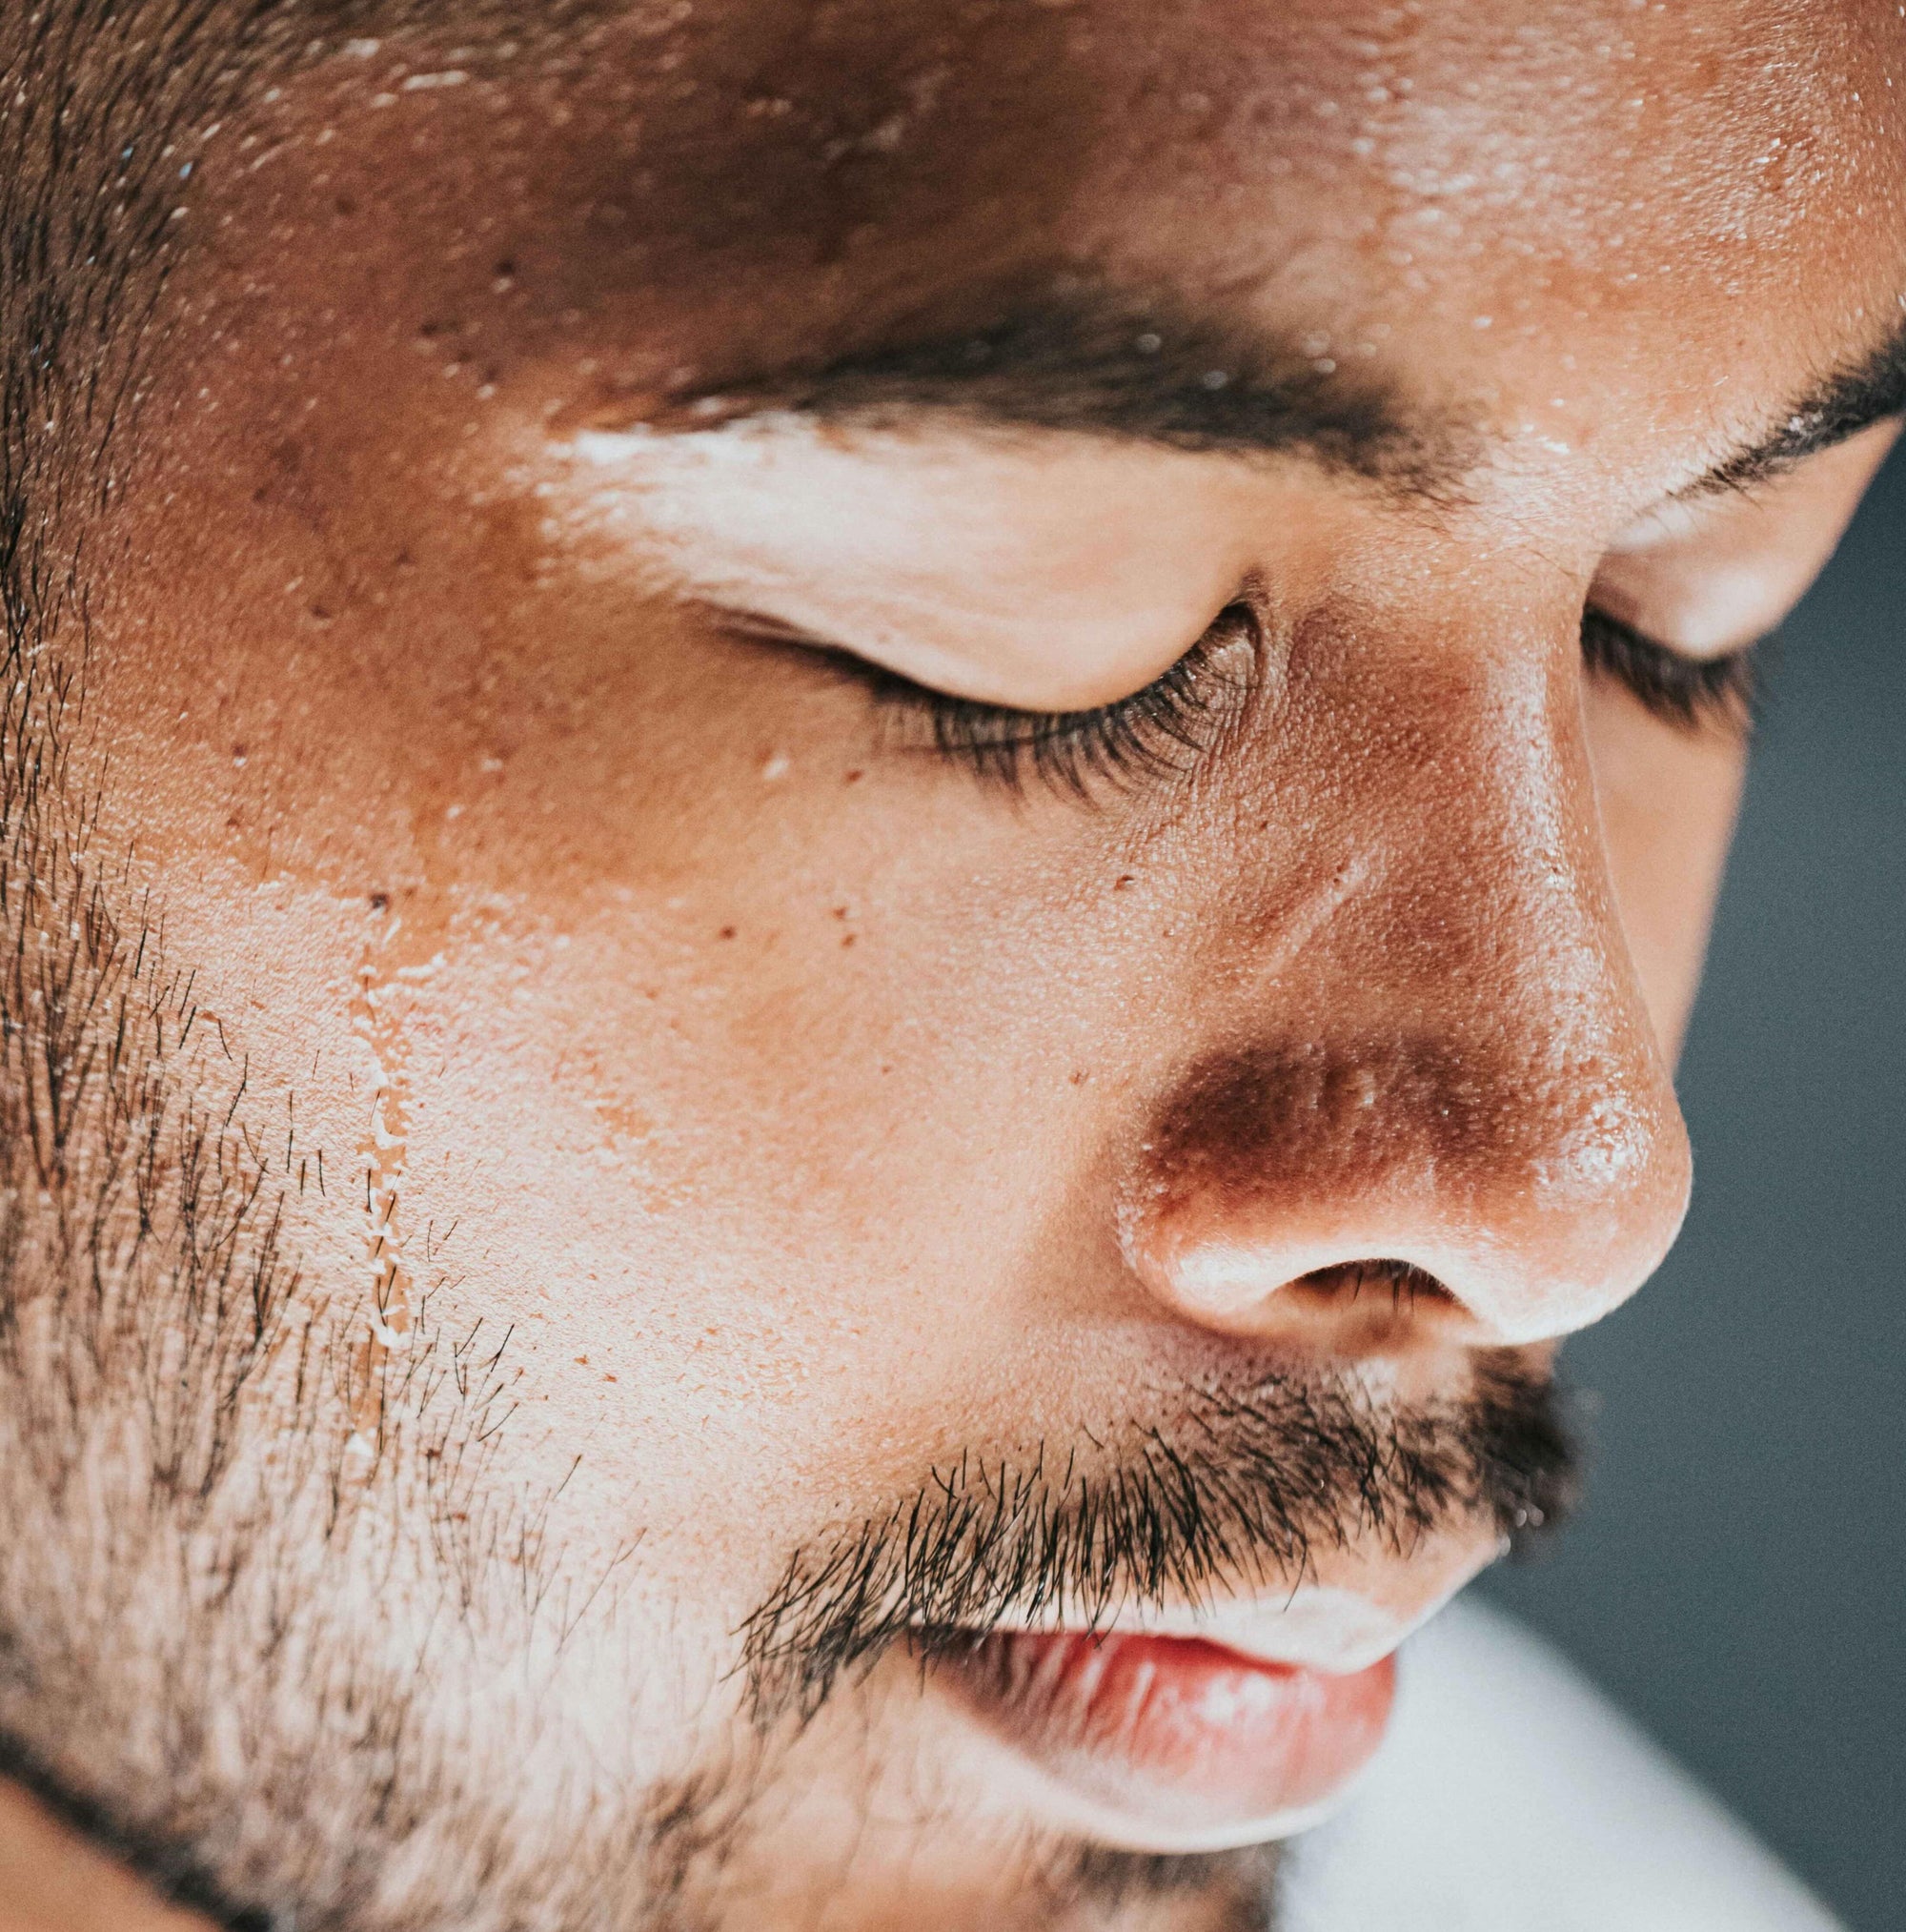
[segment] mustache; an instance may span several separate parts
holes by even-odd
[[[1344,1373],[1266,1375],[1230,1387],[1220,1379],[1186,1389],[1171,1416],[1135,1431],[1121,1454],[1067,1453],[1060,1465],[1044,1444],[1022,1462],[964,1455],[882,1512],[801,1546],[740,1631],[747,1701],[758,1724],[812,1715],[844,1678],[857,1678],[900,1645],[925,1659],[966,1653],[994,1631],[1034,1620],[1091,1630],[1126,1608],[1205,1604],[1228,1592],[1301,1583],[1320,1554],[1375,1542],[1402,1558],[1431,1532],[1486,1524],[1514,1543],[1557,1527],[1579,1496],[1581,1460],[1569,1402],[1551,1374],[1508,1350],[1478,1352],[1467,1389],[1427,1404],[1390,1403]]]

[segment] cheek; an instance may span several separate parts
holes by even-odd
[[[1073,981],[1094,982],[1079,881],[1120,876],[1087,817],[1052,813],[1049,834],[981,803],[964,777],[881,752],[858,691],[584,587],[525,594],[497,580],[494,546],[418,540],[373,606],[342,608],[317,636],[283,596],[301,558],[212,608],[179,600],[144,630],[116,629],[106,703],[118,748],[108,811],[167,912],[172,946],[250,1065],[252,1103],[282,1142],[286,1095],[295,1094],[298,1147],[323,1145],[296,1233],[339,1305],[395,1266],[401,1297],[433,1332],[508,1331],[525,1422],[508,1432],[509,1454],[564,1456],[587,1439],[608,1525],[679,1523],[703,1569],[712,1559],[695,1526],[710,1466],[757,1471],[766,1457],[840,1472],[842,1441],[888,1441],[898,1415],[941,1413],[967,1330],[934,1350],[943,1300],[920,1255],[1018,1251],[1014,1191],[1029,1188],[1027,1148],[1057,1169],[1069,1143],[1050,1123],[1089,1107],[1099,1088],[1072,1081],[1104,1026]]]
[[[1657,1034],[1671,1055],[1678,1050],[1694,999],[1720,880],[1738,808],[1746,760],[1744,745],[1717,728],[1697,735],[1681,732],[1647,715],[1632,698],[1592,681],[1584,697],[1588,739],[1612,885],[1641,988]]]

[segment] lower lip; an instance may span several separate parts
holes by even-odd
[[[1044,1773],[1104,1833],[1138,1848],[1185,1849],[1272,1837],[1308,1821],[1349,1782],[1381,1742],[1395,1692],[1392,1657],[1346,1676],[1260,1661],[1203,1640],[1148,1636],[1010,1634],[991,1637],[944,1674],[987,1729]]]

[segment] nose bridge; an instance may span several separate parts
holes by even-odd
[[[1405,1262],[1440,1281],[1490,1341],[1526,1342],[1583,1326],[1627,1296],[1666,1252],[1686,1205],[1689,1156],[1671,1078],[1633,977],[1606,870],[1571,661],[1526,634],[1478,642],[1472,615],[1458,633],[1399,629],[1293,657],[1283,743],[1266,750],[1265,783],[1306,795],[1307,849],[1292,871],[1272,861],[1235,892],[1248,1008],[1227,1045],[1186,1069],[1152,1120],[1130,1249],[1146,1276],[1201,1319],[1251,1327],[1282,1288],[1319,1271],[1377,1259]]]

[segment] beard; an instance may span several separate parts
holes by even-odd
[[[1558,1525],[1574,1500],[1576,1455],[1552,1379],[1509,1350],[1478,1352],[1468,1390],[1425,1405],[1383,1402],[1349,1373],[1232,1373],[1174,1391],[1162,1419],[1092,1435],[1124,1446],[1111,1459],[1043,1443],[1020,1462],[964,1455],[882,1512],[797,1550],[775,1590],[744,1624],[746,1686],[758,1718],[815,1711],[841,1683],[902,1645],[923,1660],[965,1654],[998,1630],[1030,1624],[1098,1630],[1124,1609],[1206,1604],[1239,1589],[1296,1587],[1323,1553],[1378,1546],[1401,1559],[1436,1532],[1487,1519],[1503,1538],[1521,1541]]]
[[[293,1096],[263,1095],[165,944],[161,910],[106,842],[74,743],[82,686],[27,604],[14,601],[0,748],[0,1766],[174,1899],[235,1932],[296,1925],[298,1932],[690,1932],[761,1922],[734,1889],[817,1717],[852,1701],[882,1660],[956,1656],[996,1630],[1044,1618],[1090,1627],[1120,1612],[1303,1577],[1319,1553],[1376,1541],[1401,1556],[1435,1531],[1482,1520],[1508,1534],[1555,1520],[1571,1492],[1569,1442],[1550,1383],[1509,1352],[1477,1355],[1469,1385],[1425,1406],[1386,1401],[1352,1375],[1243,1363],[1069,1440],[970,1449],[788,1552],[774,1588],[740,1622],[729,1665],[743,1720],[668,1765],[596,1751],[586,1714],[666,1704],[652,1602],[638,1614],[630,1556],[578,1557],[556,1488],[524,1482],[504,1454],[513,1371],[507,1347],[443,1281],[415,1285],[399,1347],[376,1286],[337,1287],[306,1261],[298,1237],[312,1191],[377,1182],[300,1140]],[[989,1925],[1264,1924],[1275,1853],[1146,1858],[1029,1837],[1003,1850]]]
[[[406,1344],[394,1349],[376,1288],[324,1279],[299,1236],[313,1192],[355,1190],[367,1176],[301,1139],[293,1095],[262,1092],[164,941],[163,908],[99,830],[98,770],[82,730],[89,579],[104,581],[112,536],[90,523],[88,572],[46,536],[49,504],[106,501],[105,452],[39,444],[80,395],[133,395],[137,343],[94,340],[88,286],[69,263],[37,292],[8,284],[15,339],[0,442],[0,585],[7,661],[0,695],[0,1767],[174,1900],[238,1932],[689,1932],[761,1922],[724,1889],[821,1714],[849,1702],[884,1657],[953,1653],[1003,1622],[1055,1612],[1091,1622],[1127,1606],[1302,1573],[1313,1551],[1376,1535],[1395,1549],[1459,1516],[1516,1527],[1552,1516],[1568,1487],[1566,1446],[1545,1386],[1504,1356],[1433,1410],[1388,1407],[1348,1379],[1250,1372],[1166,1393],[1144,1423],[1113,1417],[1089,1444],[972,1449],[788,1552],[776,1585],[740,1625],[731,1664],[750,1718],[737,1743],[642,1768],[593,1751],[588,1713],[668,1702],[626,1556],[578,1556],[556,1487],[522,1480],[509,1457],[510,1350],[444,1281],[416,1284]],[[1165,1860],[1046,1840],[1006,1846],[989,1925],[1263,1924],[1274,1853]],[[168,126],[215,118],[233,51],[211,37],[190,57],[138,56],[178,89],[140,128],[140,167]],[[123,231],[155,248],[177,192],[174,177],[133,186],[101,118],[98,181],[75,205],[130,208]],[[0,170],[0,229],[65,236],[51,164]],[[71,228],[135,317],[148,295],[112,234]],[[63,122],[68,169],[90,165]]]
[[[599,1765],[583,1778],[576,1713],[606,1694],[639,1711],[644,1638],[617,1564],[592,1572],[569,1557],[556,1498],[514,1481],[499,1454],[510,1382],[506,1344],[433,1318],[427,1285],[405,1349],[380,1344],[375,1290],[333,1295],[301,1269],[293,1232],[319,1160],[253,1093],[149,916],[118,919],[126,874],[99,876],[92,824],[60,783],[56,707],[10,720],[0,892],[9,946],[0,984],[0,1764],[174,1898],[235,1932],[557,1932],[758,1924],[731,1885],[811,1723],[897,1653],[926,1661],[1042,1617],[1089,1627],[1120,1611],[1303,1576],[1319,1553],[1379,1539],[1399,1555],[1436,1530],[1482,1517],[1507,1533],[1555,1520],[1571,1491],[1569,1445],[1551,1386],[1509,1352],[1478,1356],[1470,1386],[1430,1406],[1385,1403],[1349,1375],[1245,1370],[1163,1392],[1147,1418],[1114,1417],[1089,1440],[956,1456],[896,1495],[801,1544],[740,1630],[732,1670],[742,1686],[748,1736],[659,1775]],[[989,1923],[1265,1925],[1274,1851],[1159,1859],[1027,1839],[1005,1855],[1010,1902]]]

